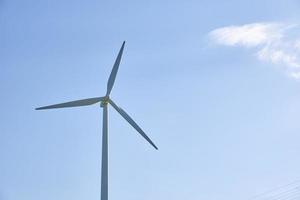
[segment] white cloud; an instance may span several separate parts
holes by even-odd
[[[300,39],[298,39],[295,43],[295,47],[299,52],[300,50]]]
[[[283,50],[279,48],[265,47],[264,48],[260,50],[257,54],[258,58],[265,61],[269,61],[275,64],[284,64],[291,67],[292,68],[299,68],[300,66],[300,65],[298,62],[297,55],[292,53],[293,52],[286,52]]]
[[[256,46],[261,44],[265,44],[271,41],[271,40],[278,39],[282,37],[282,35],[280,31],[276,31],[282,26],[280,24],[272,23],[255,23],[251,24],[248,24],[240,26],[230,26],[217,29],[213,30],[210,34],[211,36],[217,43],[232,46],[236,46],[238,45],[250,47]]]
[[[298,26],[281,23],[255,23],[251,24],[247,24],[239,26],[229,26],[216,29],[210,32],[209,35],[212,40],[218,44],[229,46],[238,46],[243,47],[252,48],[256,51],[256,55],[259,60],[272,63],[283,67],[290,77],[300,80],[300,38],[295,38],[290,35],[289,32],[294,29],[298,28]]]

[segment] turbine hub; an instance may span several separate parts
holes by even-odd
[[[103,107],[107,105],[109,101],[109,97],[108,96],[104,98],[101,102],[100,106]]]

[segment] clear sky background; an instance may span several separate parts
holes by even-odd
[[[183,200],[246,200],[259,193],[300,178],[300,122],[300,78],[290,76],[290,68],[298,66],[288,66],[288,61],[296,61],[299,57],[295,54],[289,59],[283,55],[263,60],[257,59],[257,53],[262,47],[242,45],[245,37],[235,43],[217,42],[211,36],[212,31],[225,27],[246,25],[256,23],[273,23],[296,24],[300,21],[300,4],[298,0],[239,0],[219,1],[213,0],[195,1],[149,1],[43,0],[0,0],[0,109],[0,200],[67,200],[100,199],[101,131],[102,112],[98,105],[79,108],[43,111],[34,111],[35,107],[84,98],[105,95],[106,83],[115,58],[123,40],[127,42],[114,88],[111,97],[132,116],[160,148],[157,152],[145,141],[110,106],[110,165],[109,196],[111,200],[123,199],[134,200]],[[300,36],[293,30],[293,37]]]

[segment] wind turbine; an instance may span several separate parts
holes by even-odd
[[[110,94],[112,90],[118,70],[123,52],[125,44],[125,40],[121,47],[112,69],[110,76],[107,83],[107,88],[106,95],[102,97],[97,97],[84,99],[73,101],[57,104],[36,108],[36,110],[52,109],[59,108],[75,107],[92,105],[100,102],[100,106],[103,108],[103,112],[102,143],[102,150],[101,183],[101,200],[108,200],[108,104],[110,104],[129,124],[146,140],[158,151],[158,148],[132,118],[110,98]]]

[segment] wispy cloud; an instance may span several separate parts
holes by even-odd
[[[210,38],[216,43],[221,45],[250,48],[254,50],[257,58],[262,61],[269,62],[276,65],[281,66],[287,73],[291,77],[300,80],[300,37],[295,30],[299,30],[298,25],[294,25],[282,23],[255,23],[251,24],[247,24],[239,26],[230,26],[219,28],[214,30],[209,33]]]

